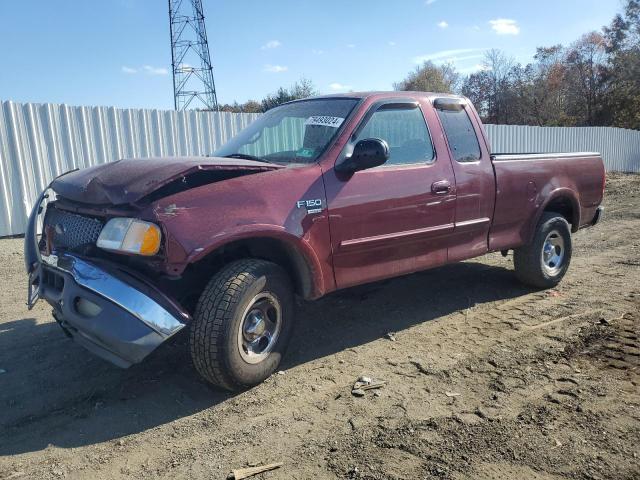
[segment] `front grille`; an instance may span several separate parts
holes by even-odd
[[[46,210],[43,227],[43,239],[47,238],[51,238],[53,244],[52,249],[76,250],[87,245],[95,245],[103,226],[103,222],[97,219],[76,214],[62,210],[50,206]]]

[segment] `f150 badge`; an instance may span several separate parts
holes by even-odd
[[[297,202],[297,208],[306,208],[308,214],[313,214],[322,212],[323,208],[322,207],[322,199],[311,199],[307,200],[301,200]]]

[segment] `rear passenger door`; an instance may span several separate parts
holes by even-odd
[[[420,270],[447,262],[446,234],[452,233],[455,197],[455,185],[452,167],[447,157],[439,158],[436,154],[423,110],[417,101],[400,100],[374,103],[354,131],[350,141],[351,146],[365,138],[381,138],[390,146],[390,159],[382,166],[357,172],[346,178],[332,169],[324,175],[330,223],[335,278],[339,288]],[[429,122],[437,127],[435,115],[431,110]]]
[[[444,97],[434,99],[433,103],[442,127],[448,147],[455,176],[457,193],[455,217],[455,229],[450,239],[448,257],[449,263],[481,255],[488,251],[488,234],[493,214],[495,199],[495,177],[489,152],[484,140],[484,136],[479,118],[468,100],[457,97]]]

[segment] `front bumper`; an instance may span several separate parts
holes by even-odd
[[[141,361],[161,344],[182,329],[190,319],[190,315],[168,297],[151,285],[109,264],[103,264],[69,253],[42,255],[37,247],[36,227],[40,209],[39,203],[32,213],[25,238],[25,261],[29,275],[28,305],[30,309],[40,297],[52,305],[54,317],[68,335],[93,353],[123,368]]]

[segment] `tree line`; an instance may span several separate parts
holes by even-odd
[[[548,126],[614,126],[640,130],[640,0],[626,0],[621,13],[617,14],[610,24],[597,31],[587,33],[568,46],[556,45],[538,48],[532,62],[522,65],[502,51],[494,49],[486,52],[479,70],[467,76],[460,75],[453,64],[438,65],[428,61],[417,67],[402,80],[393,85],[395,90],[427,91],[462,94],[471,99],[485,123]],[[304,78],[289,88],[282,88],[262,100],[222,106],[225,111],[263,112],[285,102],[318,94],[311,80]]]
[[[222,111],[238,113],[262,113],[281,104],[291,101],[318,95],[319,93],[311,80],[303,77],[289,88],[281,87],[275,92],[268,95],[260,101],[250,100],[242,104],[235,102],[231,104],[225,104],[218,107]]]

